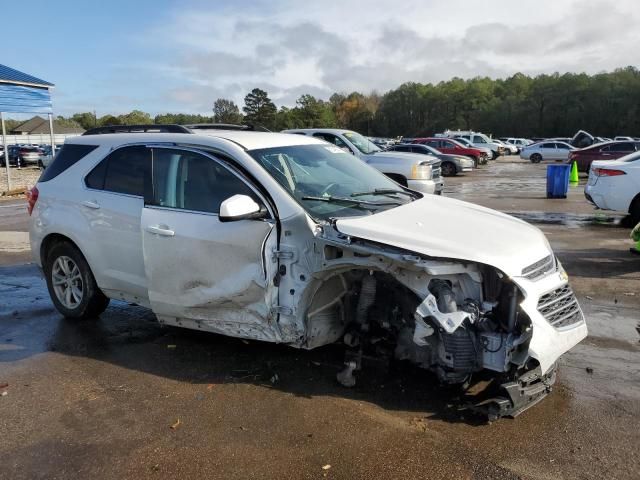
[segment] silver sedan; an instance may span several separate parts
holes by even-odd
[[[576,148],[567,143],[558,141],[548,141],[537,143],[527,146],[520,151],[520,158],[529,160],[533,163],[539,163],[546,160],[553,161],[568,161],[569,153]]]

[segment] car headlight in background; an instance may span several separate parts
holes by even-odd
[[[411,175],[411,179],[418,180],[427,180],[432,178],[433,171],[431,165],[424,163],[420,163],[418,164],[414,164],[412,168]]]

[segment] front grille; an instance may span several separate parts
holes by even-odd
[[[537,309],[542,316],[555,328],[562,328],[580,322],[583,318],[576,298],[570,286],[566,285],[543,295],[539,298]]]
[[[530,265],[522,270],[522,276],[530,280],[534,281],[539,279],[554,271],[555,269],[555,264],[553,255],[550,255]]]

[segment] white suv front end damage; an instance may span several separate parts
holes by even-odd
[[[339,373],[339,380],[346,385],[354,384],[353,371],[361,368],[363,358],[385,351],[397,360],[408,360],[435,373],[443,383],[469,385],[475,377],[486,379],[487,375],[498,384],[475,406],[493,418],[507,415],[514,416],[545,397],[555,380],[555,365],[560,356],[587,336],[587,327],[576,299],[567,282],[566,274],[554,256],[544,235],[536,228],[517,219],[477,206],[445,198],[426,198],[373,215],[335,219],[331,224],[301,227],[300,221],[283,222],[288,244],[282,247],[292,253],[279,282],[290,294],[280,300],[289,306],[278,322],[281,329],[289,330],[292,345],[312,348],[342,339],[349,348],[345,371]],[[315,230],[314,236],[297,245],[294,241],[309,227]]]

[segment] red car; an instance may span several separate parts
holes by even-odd
[[[476,167],[477,168],[479,164],[484,164],[488,161],[487,154],[478,149],[474,148],[468,147],[453,139],[437,137],[429,137],[425,138],[415,138],[412,143],[425,144],[436,149],[445,154],[466,156],[473,159]]]
[[[570,152],[569,157],[569,163],[576,161],[577,165],[578,171],[583,172],[589,172],[592,161],[597,160],[614,160],[636,151],[640,151],[640,142],[634,141],[612,141],[597,144]]]

